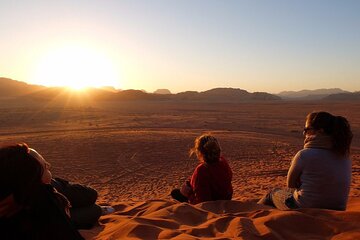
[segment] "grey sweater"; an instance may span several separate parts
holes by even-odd
[[[290,168],[288,172],[287,181],[288,188],[296,188],[293,195],[298,206],[302,208],[319,208],[339,210],[345,210],[346,208],[351,181],[351,160],[345,157],[340,157],[331,151],[330,150],[313,148],[305,148],[297,153],[294,157]]]

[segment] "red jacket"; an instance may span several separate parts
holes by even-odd
[[[232,177],[232,172],[226,160],[222,156],[219,161],[211,164],[206,163],[202,163],[197,166],[191,178],[190,184],[194,193],[189,197],[190,203],[194,204],[206,201],[219,200],[231,200],[233,192],[232,183],[231,185]]]

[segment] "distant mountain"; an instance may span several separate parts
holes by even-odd
[[[199,92],[195,91],[184,91],[186,92],[181,92],[176,94],[175,96],[174,94],[174,98],[178,100],[188,100],[195,99],[199,94]]]
[[[200,93],[201,98],[208,101],[237,101],[244,100],[248,99],[251,94],[245,90],[244,90],[237,88],[215,88]]]
[[[154,91],[154,94],[171,94],[170,90],[166,89],[156,89],[158,90]]]
[[[130,89],[132,90],[125,90],[118,92],[114,97],[116,98],[113,100],[152,100],[157,99],[157,96],[153,94],[147,93],[141,90],[134,90]]]
[[[282,98],[278,96],[264,92],[254,92],[253,94],[252,92],[252,96],[251,99],[254,100],[266,101],[269,100],[282,100]]]
[[[330,89],[321,89],[311,90],[291,91],[283,91],[278,94],[276,94],[284,99],[291,99],[316,100],[321,99],[328,96],[332,94],[345,93],[349,93],[339,88],[332,88]]]
[[[90,88],[86,89],[86,94],[82,96],[83,95],[79,94],[68,88],[60,87],[45,87],[40,90],[24,95],[20,96],[23,98],[28,98],[41,101],[58,100],[80,99],[83,98],[87,100],[106,99],[110,99],[118,93],[111,90],[99,88]]]
[[[200,93],[207,97],[208,98],[222,100],[220,99],[238,101],[265,100],[281,100],[281,98],[272,94],[271,94],[264,92],[258,92],[250,93],[247,91],[242,89],[236,88],[216,88]]]
[[[10,98],[22,96],[32,93],[40,91],[46,88],[46,87],[35,85],[28,84],[24,82],[14,80],[7,78],[1,78],[0,76],[0,98]]]
[[[257,101],[282,100],[279,96],[263,92],[257,92],[251,93],[245,90],[237,88],[216,88],[201,92],[190,91],[173,94],[167,89],[160,89],[154,93],[148,93],[141,90],[117,90],[111,87],[99,88],[89,88],[82,94],[73,91],[67,88],[59,87],[48,87],[32,85],[6,78],[0,78],[0,98],[19,98],[23,100],[32,99],[30,100],[45,101],[56,101],[77,102],[96,101],[131,101],[142,100],[163,101],[168,100],[181,101],[226,102]]]
[[[360,99],[360,91],[356,92],[350,93],[344,93],[332,94],[324,98],[323,100],[332,101],[359,101]]]
[[[268,93],[260,92],[250,93],[245,90],[237,88],[216,88],[201,92],[189,91],[176,94],[175,97],[177,99],[192,101],[190,100],[201,101],[224,102],[229,102],[236,101],[234,102],[243,101],[258,101],[277,100],[281,100],[281,98],[277,96]]]

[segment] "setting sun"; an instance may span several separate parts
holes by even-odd
[[[118,87],[119,84],[118,79],[118,75],[114,66],[110,59],[96,51],[78,46],[68,46],[59,48],[49,52],[40,60],[35,69],[31,81],[34,83],[49,86],[63,86],[78,90],[81,90],[90,87],[94,87],[109,86]]]

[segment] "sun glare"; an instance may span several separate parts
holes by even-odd
[[[79,47],[63,47],[52,51],[47,54],[43,58],[38,64],[31,79],[32,83],[48,86],[61,86],[68,87],[75,90],[82,90],[91,87],[111,86],[116,87],[119,85],[117,72],[110,59],[96,51],[90,49]]]

